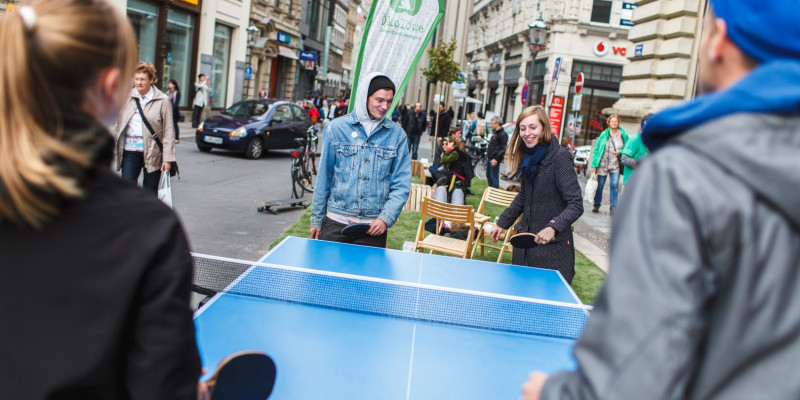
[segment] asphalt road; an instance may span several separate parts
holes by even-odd
[[[260,160],[249,160],[238,154],[215,150],[210,153],[201,153],[196,147],[189,124],[181,124],[182,138],[176,149],[181,172],[181,179],[172,179],[174,208],[181,220],[189,238],[191,250],[198,253],[255,261],[267,252],[271,243],[279,237],[287,228],[295,223],[303,212],[302,208],[282,210],[278,215],[258,212],[257,208],[265,201],[289,198],[291,193],[290,160],[289,150],[268,151]],[[306,194],[310,203],[312,194]]]

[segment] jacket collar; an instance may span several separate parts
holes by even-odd
[[[558,139],[554,136],[550,143],[549,147],[545,156],[541,162],[541,165],[546,165],[551,163],[554,157],[558,153],[560,146],[559,142],[558,144]]]

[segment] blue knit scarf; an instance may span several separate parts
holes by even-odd
[[[800,115],[800,60],[783,59],[768,61],[758,66],[738,82],[726,90],[698,96],[694,100],[666,110],[657,114],[649,120],[642,134],[642,140],[650,151],[655,151],[672,139],[690,129],[715,119],[736,113],[771,113],[787,115]]]
[[[521,173],[525,175],[531,183],[535,181],[536,174],[539,164],[546,154],[549,146],[541,144],[539,144],[531,148],[525,146],[523,158],[516,172],[512,177],[513,178],[517,177]]]

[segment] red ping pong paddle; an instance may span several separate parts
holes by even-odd
[[[220,362],[214,375],[206,381],[210,389],[211,400],[263,400],[269,397],[273,389],[276,375],[276,367],[272,359],[264,353],[253,351],[243,351],[229,355]]]

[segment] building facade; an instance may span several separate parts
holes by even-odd
[[[303,94],[297,92],[296,85],[301,66],[299,53],[302,43],[300,28],[302,2],[295,0],[253,0],[250,16],[251,26],[258,28],[258,33],[253,35],[248,42],[250,55],[249,59],[252,70],[251,78],[252,84],[244,84],[248,91],[245,97],[255,97],[261,90],[265,90],[268,97],[283,100],[294,100]]]
[[[637,6],[633,12],[633,26],[629,32],[632,48],[629,58],[632,62],[623,68],[623,81],[619,87],[622,98],[604,112],[608,114],[619,114],[622,118],[624,127],[637,131],[639,122],[644,115],[660,110],[684,99],[693,97],[697,90],[697,50],[701,33],[702,19],[708,9],[708,0],[681,0],[669,1],[641,0],[635,2]]]
[[[627,63],[631,42],[627,39],[629,18],[624,10],[630,7],[620,0],[570,0],[529,2],[501,0],[482,0],[477,2],[470,18],[470,29],[467,48],[468,68],[470,75],[468,95],[480,100],[487,114],[498,115],[506,121],[513,121],[524,106],[522,96],[525,86],[533,104],[544,104],[549,111],[552,128],[564,142],[587,143],[598,135],[605,127],[604,109],[611,107],[620,97],[620,84],[622,80],[622,69]],[[534,23],[538,17],[548,26],[544,47],[534,55],[529,46],[531,42],[529,25]],[[575,77],[580,73],[584,73],[584,85],[580,95],[576,95],[574,88]]]
[[[247,44],[247,28],[249,20],[250,0],[205,1],[201,0],[110,0],[126,13],[136,34],[140,60],[153,63],[158,71],[157,87],[164,88],[170,79],[175,79],[182,91],[181,107],[185,109],[190,108],[194,91],[193,87],[198,74],[202,73],[209,77],[212,89],[209,98],[209,106],[218,109],[225,108],[242,98]]]

